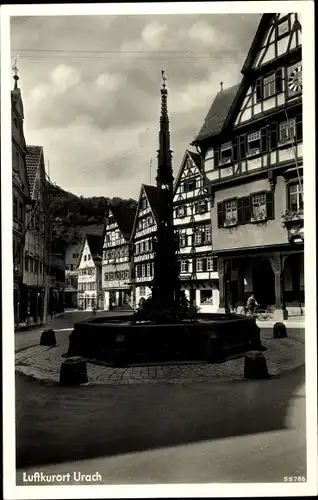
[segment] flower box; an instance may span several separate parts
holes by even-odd
[[[281,219],[283,226],[289,229],[296,224],[298,224],[296,225],[302,224],[304,218],[303,211],[304,210],[296,210],[298,211],[292,210],[287,210],[281,215]]]
[[[224,227],[229,227],[237,225],[237,218],[229,218],[224,221]]]

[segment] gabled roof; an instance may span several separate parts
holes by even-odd
[[[244,63],[241,71],[243,75],[250,70],[252,66],[255,57],[259,49],[259,45],[263,38],[270,22],[275,14],[263,14],[263,15],[260,21],[255,35]]]
[[[181,164],[176,177],[174,185],[173,192],[175,194],[180,182],[181,176],[184,170],[188,156],[193,161],[195,165],[198,169],[202,176],[203,174],[204,176],[204,172],[202,168],[202,163],[201,158],[199,154],[194,152],[187,149],[186,148],[184,155],[182,159]]]
[[[160,189],[156,186],[142,184],[141,186],[136,213],[135,215],[133,227],[131,234],[131,240],[134,236],[136,225],[137,219],[138,217],[141,199],[144,192],[147,198],[153,215],[157,224],[159,223],[160,201]]]
[[[161,205],[160,196],[160,190],[157,186],[147,185],[143,184],[143,185],[150,207],[157,222],[159,222],[159,214]]]
[[[27,145],[26,154],[26,166],[27,174],[29,182],[30,190],[31,195],[32,195],[34,187],[35,180],[38,168],[40,164],[41,158],[43,154],[43,146],[31,146]]]
[[[101,256],[102,241],[101,236],[102,238],[102,234],[96,235],[98,234],[85,234],[85,236],[89,246],[93,260],[97,259],[96,258]]]
[[[219,134],[222,130],[224,126],[229,113],[238,91],[240,84],[236,84],[226,89],[222,90],[217,93],[215,98],[206,117],[203,125],[199,133],[195,139],[192,144],[195,144],[209,137]]]
[[[116,206],[110,205],[109,209],[110,209],[114,216],[114,217],[123,236],[127,241],[130,240],[131,235],[133,228],[134,221],[136,213],[136,210],[132,208],[119,205]]]

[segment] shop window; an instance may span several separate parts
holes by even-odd
[[[213,304],[213,293],[212,289],[202,289],[204,290],[200,290],[200,301],[201,305],[209,305]]]

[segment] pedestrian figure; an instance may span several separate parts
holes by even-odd
[[[251,294],[247,300],[246,307],[247,311],[249,311],[250,312],[252,316],[254,316],[256,308],[256,307],[260,305],[257,302],[253,293],[251,293]]]

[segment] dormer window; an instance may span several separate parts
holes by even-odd
[[[258,131],[248,134],[247,139],[247,151],[248,155],[252,155],[260,153],[260,131]]]
[[[220,162],[221,164],[228,163],[232,160],[232,145],[231,141],[229,141],[227,142],[222,144],[220,148]]]

